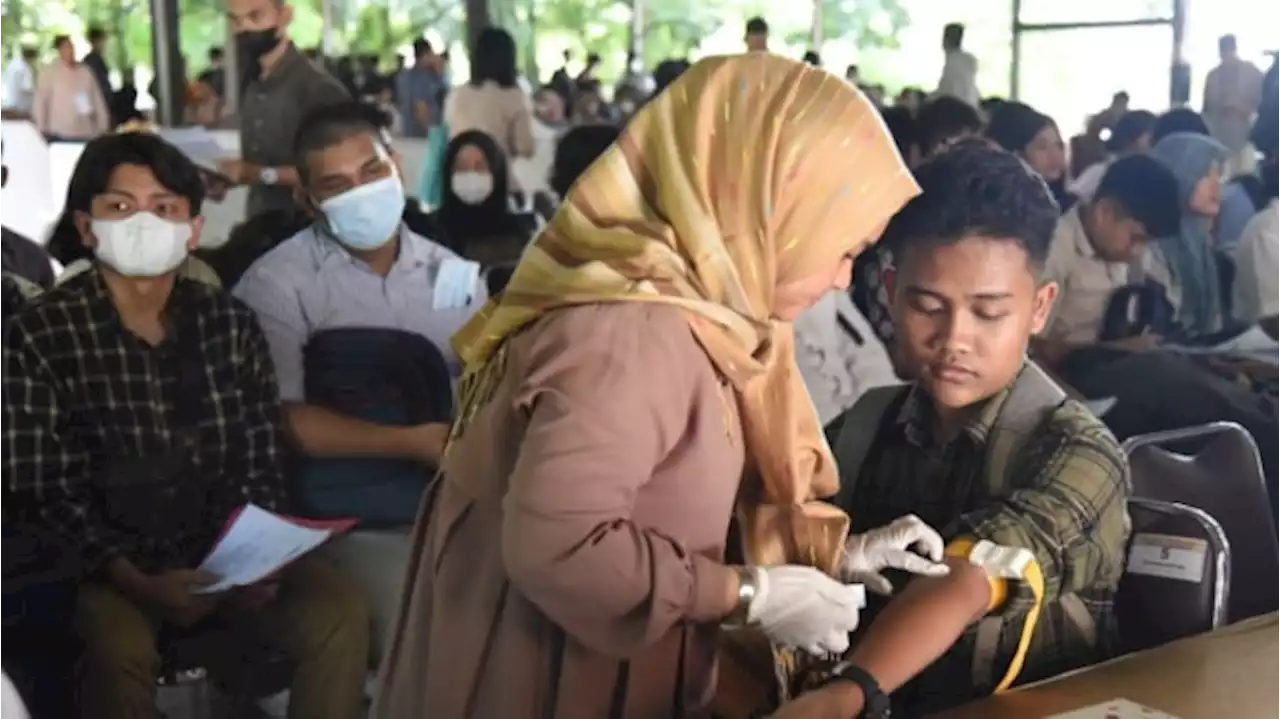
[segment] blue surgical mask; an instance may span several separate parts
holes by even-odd
[[[382,246],[391,240],[402,219],[405,203],[405,194],[398,175],[394,173],[388,177],[355,188],[319,203],[319,208],[326,218],[329,230],[341,244],[356,250],[371,250]]]

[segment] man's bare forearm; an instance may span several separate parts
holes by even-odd
[[[880,613],[849,656],[850,661],[872,675],[885,692],[892,692],[921,672],[945,653],[961,636],[967,627],[985,614],[991,595],[991,587],[985,572],[962,559],[947,559],[953,570],[945,577],[922,577],[916,579]]]

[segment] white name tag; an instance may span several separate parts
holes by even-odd
[[[74,97],[74,103],[77,113],[83,116],[87,116],[93,114],[93,105],[90,97],[87,92],[77,92]]]
[[[434,310],[456,309],[468,307],[473,300],[480,273],[480,265],[476,262],[455,258],[449,258],[442,261],[435,279],[432,306]]]
[[[1159,534],[1141,533],[1133,537],[1126,570],[1131,573],[1197,583],[1203,581],[1205,560],[1209,549],[1206,540]]]

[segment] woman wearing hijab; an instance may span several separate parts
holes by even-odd
[[[516,259],[538,226],[532,213],[515,211],[509,187],[509,175],[506,157],[494,139],[483,132],[473,130],[461,133],[450,141],[444,155],[444,182],[440,205],[431,216],[434,223],[433,234],[438,241],[462,255],[485,264]]]
[[[1064,213],[1076,200],[1066,191],[1067,177],[1067,163],[1064,143],[1058,128],[1053,119],[1020,102],[1004,102],[991,113],[986,132],[987,137],[1008,151],[1013,153],[1022,159],[1045,180],[1060,208]]]
[[[877,538],[867,555],[846,547],[848,516],[816,499],[834,494],[838,476],[795,364],[791,321],[830,290],[847,286],[852,257],[876,238],[891,215],[918,191],[872,105],[845,82],[791,60],[764,53],[704,59],[632,120],[620,139],[575,184],[564,205],[523,256],[509,287],[453,339],[465,364],[460,406],[440,476],[420,510],[406,591],[373,717],[678,717],[706,712],[712,699],[719,625],[745,619],[780,647],[842,652],[858,610],[861,586],[840,583],[890,565],[937,574],[937,566],[903,549],[917,542],[932,544],[937,534],[922,524],[907,536]],[[735,567],[724,560],[731,515],[745,565]]]
[[[1152,154],[1170,167],[1178,182],[1182,214],[1180,230],[1177,235],[1159,238],[1147,253],[1144,263],[1148,276],[1163,286],[1180,329],[1190,337],[1209,335],[1222,329],[1225,317],[1223,293],[1220,286],[1218,261],[1213,251],[1212,227],[1221,205],[1221,172],[1228,155],[1225,147],[1209,136],[1192,133],[1174,133],[1163,138],[1152,148]]]

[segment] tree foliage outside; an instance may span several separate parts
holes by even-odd
[[[938,41],[943,23],[964,21],[969,27],[966,45],[980,58],[979,86],[985,94],[1009,94],[1011,0],[822,0],[822,45],[819,49],[828,68],[840,74],[847,63],[858,63],[863,81],[885,85],[892,92],[909,85],[931,88],[942,65]],[[511,30],[521,50],[521,67],[527,76],[544,80],[561,64],[563,51],[573,52],[578,67],[587,53],[598,53],[605,60],[600,75],[607,81],[622,75],[632,35],[632,0],[487,0],[489,22]],[[757,14],[770,20],[775,51],[797,56],[810,46],[814,0],[644,0],[643,63],[650,68],[665,59],[739,50],[744,20]],[[376,54],[388,69],[395,55],[405,53],[414,39],[424,35],[453,52],[455,79],[466,79],[467,7],[485,6],[484,0],[330,0],[331,54]],[[64,33],[75,37],[84,51],[83,33],[89,24],[101,25],[112,35],[108,60],[113,69],[139,68],[138,85],[145,86],[151,64],[151,26],[148,0],[3,0],[3,23],[0,33],[5,59],[16,54],[18,44],[34,44],[51,60],[51,38]],[[222,0],[179,0],[181,42],[189,74],[203,70],[209,49],[227,41]],[[300,47],[318,47],[323,39],[323,0],[289,0],[295,9],[291,35]],[[1080,0],[1084,3],[1126,5],[1142,10],[1169,0]],[[1055,0],[1023,0],[1039,7]]]
[[[544,78],[560,64],[560,53],[569,49],[579,60],[592,51],[606,59],[601,73],[607,79],[622,74],[631,38],[631,0],[488,0],[490,21],[511,31],[522,49],[524,70],[528,76]],[[22,43],[36,45],[49,60],[51,39],[58,34],[70,34],[84,51],[83,36],[89,25],[102,25],[112,37],[108,60],[114,70],[151,67],[151,28],[149,0],[3,0],[3,23],[0,36],[5,58],[12,57]],[[386,62],[424,34],[442,42],[460,56],[465,53],[466,0],[330,0],[332,53],[374,54]],[[645,0],[644,63],[648,68],[667,58],[691,56],[709,36],[728,29],[739,33],[744,19],[757,13],[778,21],[781,42],[804,47],[811,20],[811,3],[791,0]],[[845,41],[860,47],[894,47],[896,33],[910,21],[902,0],[823,0],[824,38]],[[220,0],[179,0],[181,42],[190,73],[204,68],[209,49],[226,43],[226,26]],[[319,0],[292,0],[295,18],[290,32],[302,48],[321,45],[324,13]]]

